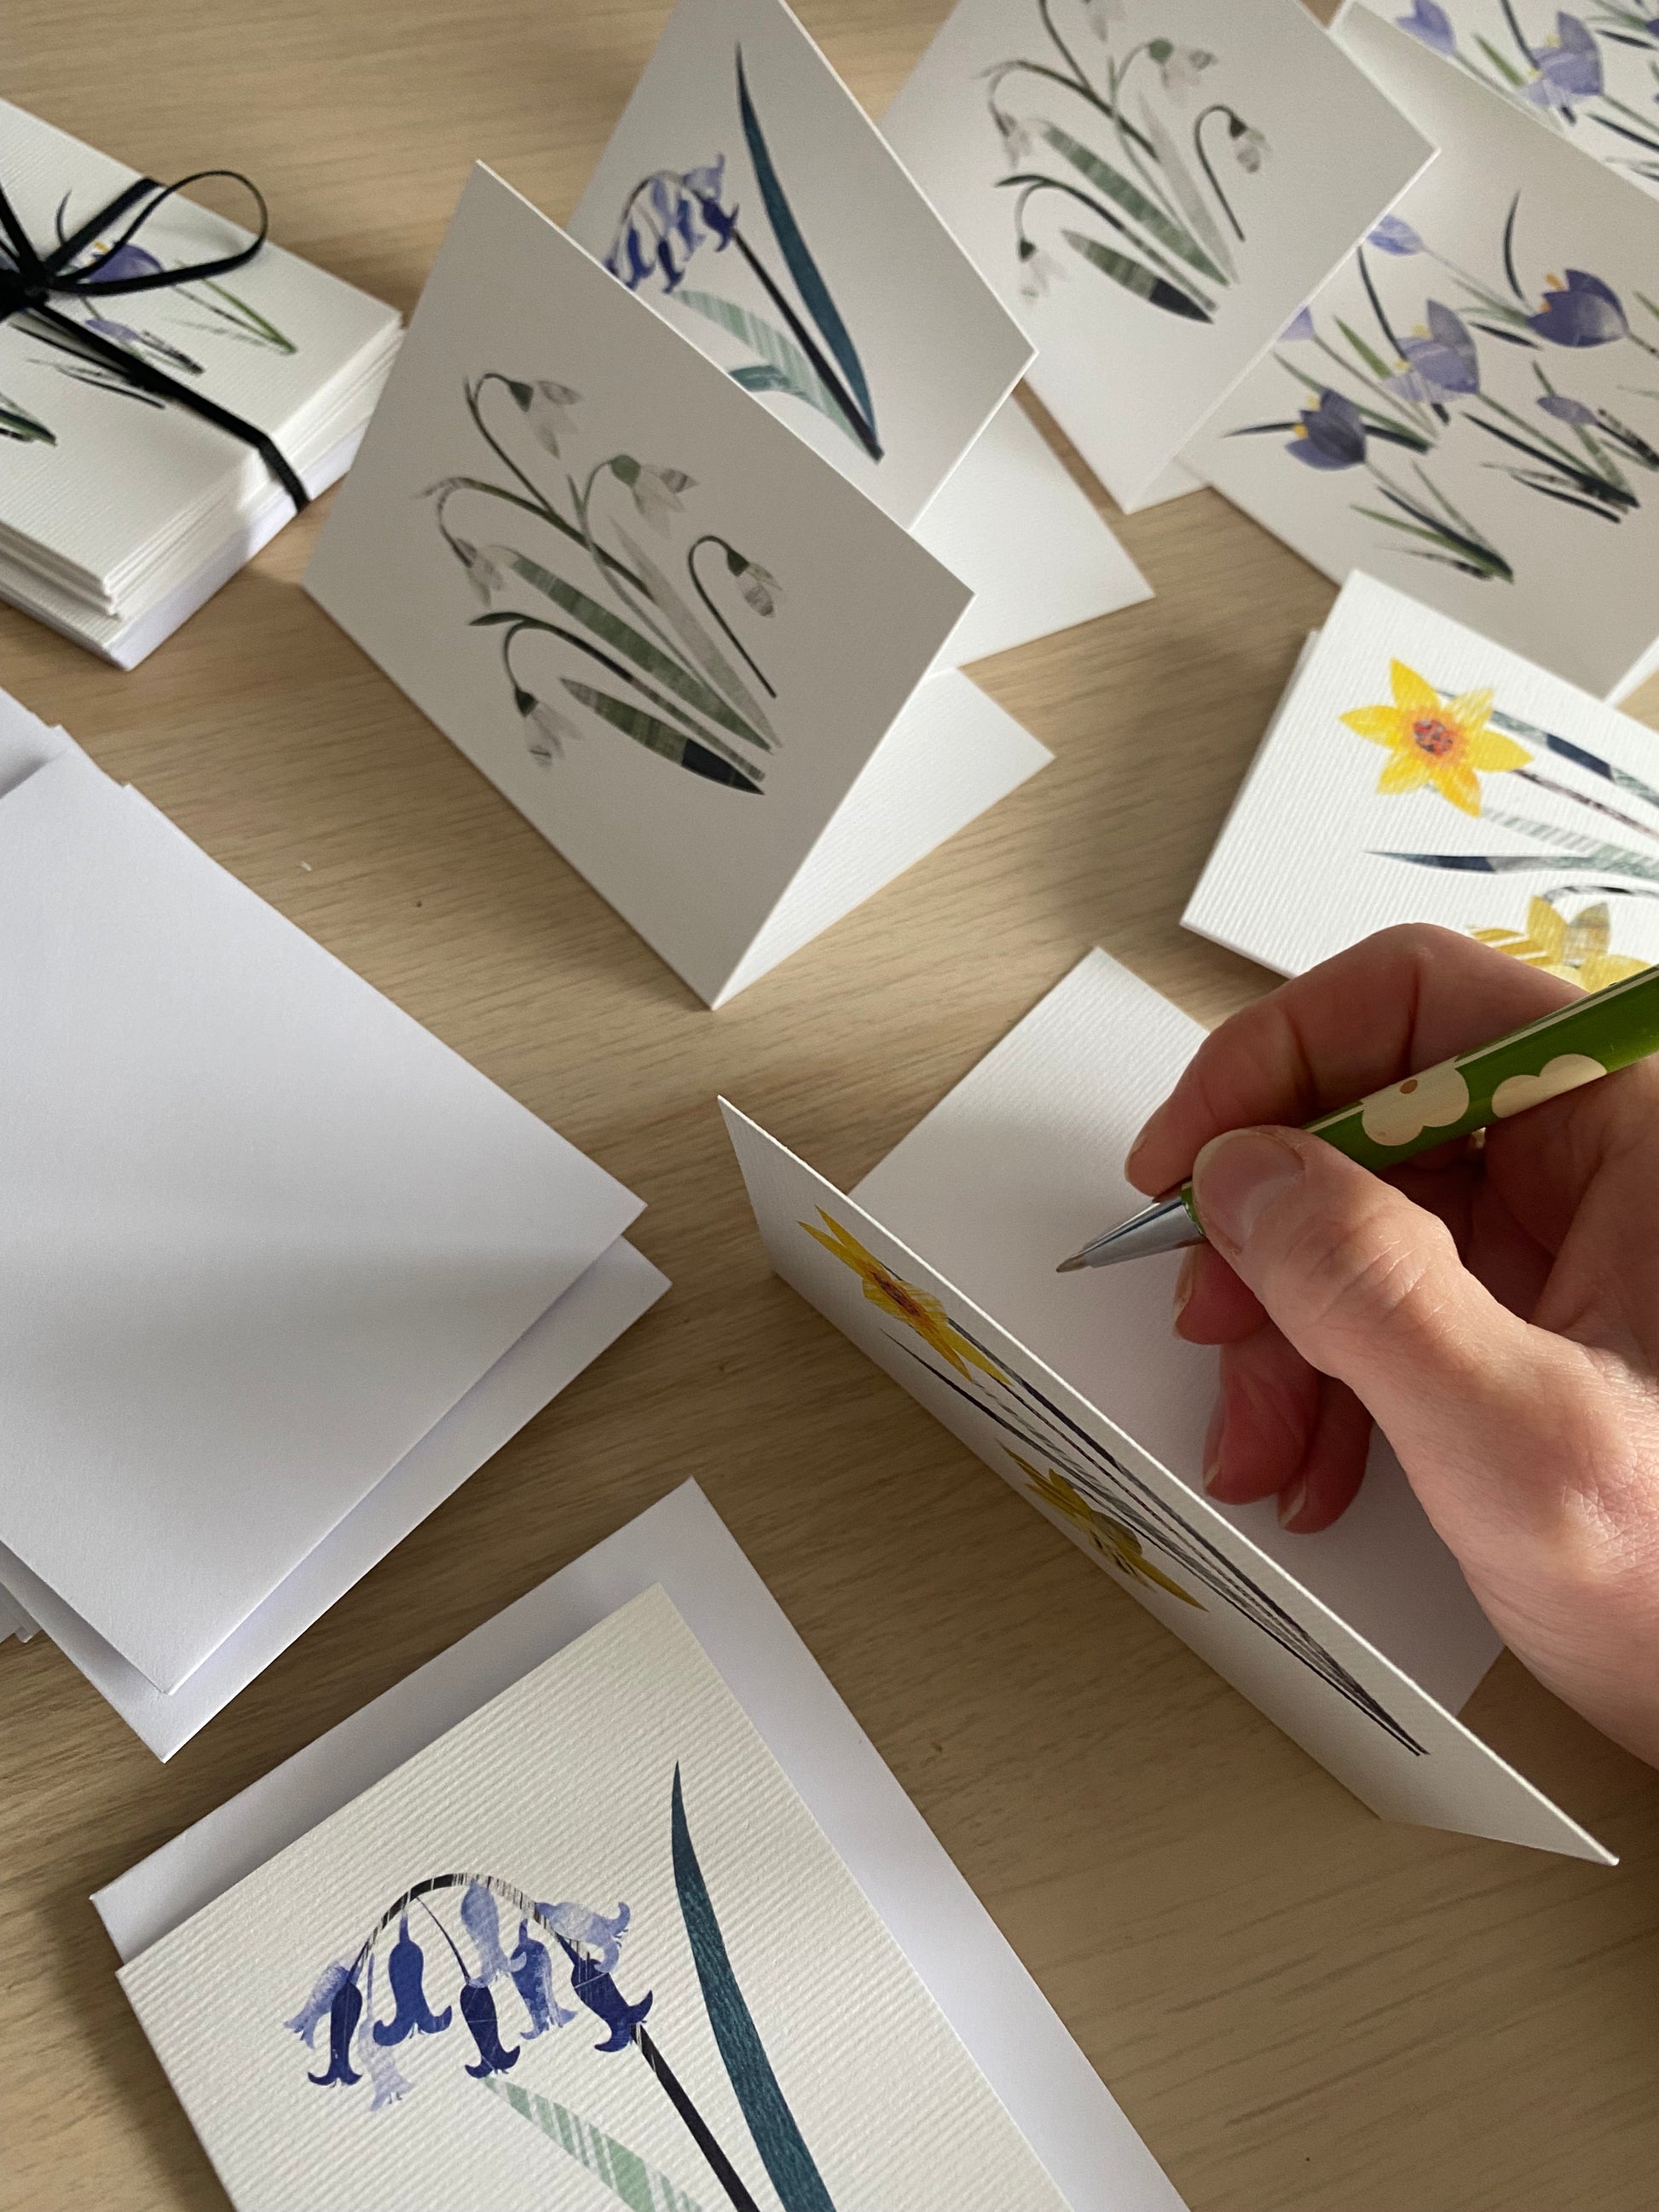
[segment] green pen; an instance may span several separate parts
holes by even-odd
[[[1482,1047],[1437,1064],[1306,1126],[1308,1130],[1365,1168],[1384,1169],[1457,1137],[1482,1129],[1659,1051],[1659,967],[1650,967]],[[1058,1273],[1102,1267],[1206,1241],[1189,1180],[1176,1194],[1158,1200],[1060,1263]]]

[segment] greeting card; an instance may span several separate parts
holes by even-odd
[[[1659,961],[1659,733],[1405,594],[1356,573],[1301,659],[1182,918],[1184,925],[1286,974],[1299,973],[1384,926],[1419,920],[1464,932],[1521,961],[1596,991]]]
[[[1431,158],[1434,149],[1294,0],[960,0],[883,121],[889,142],[1039,349],[1030,385],[1119,503],[1130,509],[1178,489],[1165,475],[1184,446],[1285,325]]]
[[[1349,5],[1336,28],[1344,46],[1442,147],[1441,155],[1324,289],[1290,320],[1272,353],[1206,426],[1189,457],[1216,487],[1338,581],[1365,568],[1603,697],[1621,696],[1659,662],[1659,206],[1364,6]]]
[[[1148,597],[1146,583],[1009,394],[1032,357],[1031,345],[782,0],[680,0],[568,225],[572,236],[899,522],[975,591],[975,605],[947,650],[956,665]]]
[[[238,2208],[526,2202],[815,2212],[866,2205],[1056,2212],[1178,2212],[1177,2202],[701,1499],[689,1486],[97,1899],[125,1955],[121,1982]],[[1038,2124],[1054,2162],[1082,2179],[1068,2199],[1009,2109],[1040,2105],[991,2014],[1026,2025],[1048,2064]],[[854,1856],[898,1904],[923,1955],[915,1963],[860,1885]],[[752,1719],[714,1662],[715,1650],[757,1707]],[[646,1582],[653,1557],[672,1577],[675,1597]],[[392,1756],[374,1740],[386,1707]],[[251,1848],[275,1849],[234,1879]]]
[[[835,469],[507,185],[482,167],[470,179],[361,457],[325,528],[305,582],[321,604],[707,1003],[719,1005],[1045,763],[1047,752],[959,674],[923,679],[969,601],[965,587]]]
[[[726,1119],[773,1267],[1114,1578],[1378,1814],[1608,1862],[1602,1848],[1455,1718],[1497,1654],[1499,1642],[1380,1438],[1357,1502],[1333,1528],[1309,1538],[1280,1528],[1270,1503],[1239,1508],[1211,1502],[1201,1487],[1204,1431],[1216,1388],[1216,1353],[1175,1339],[1168,1321],[1177,1255],[1062,1277],[1056,1262],[1144,1202],[1121,1172],[1135,1132],[1173,1085],[1203,1033],[1174,1007],[1099,952],[1091,954],[850,1194],[843,1194],[730,1105]]]
[[[1659,13],[1629,0],[1595,0],[1578,15],[1557,8],[1553,0],[1369,0],[1369,4],[1452,65],[1510,99],[1538,122],[1651,193],[1659,194]]]

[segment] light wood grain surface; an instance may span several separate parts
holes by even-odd
[[[691,1474],[699,1480],[865,1727],[1197,2212],[1648,2212],[1659,2200],[1659,1778],[1602,1741],[1504,1658],[1476,1698],[1472,1721],[1625,1856],[1617,1873],[1374,1820],[769,1273],[712,1102],[720,1088],[843,1183],[861,1175],[1088,947],[1099,943],[1205,1020],[1265,988],[1262,972],[1178,931],[1177,915],[1327,583],[1210,492],[1116,525],[1158,592],[1152,603],[984,665],[979,679],[1057,754],[1050,770],[714,1018],[299,591],[320,514],[307,514],[137,672],[124,676],[0,609],[0,681],[161,805],[222,862],[648,1200],[637,1241],[674,1280],[663,1304],[164,1768],[44,1640],[0,1647],[0,2203],[13,2212],[222,2206],[220,2189],[121,1995],[88,1893]],[[156,176],[227,164],[261,181],[282,242],[409,310],[472,157],[483,157],[555,216],[571,207],[666,15],[663,0],[9,0],[6,96]],[[943,0],[800,0],[807,26],[878,113],[930,34]]]

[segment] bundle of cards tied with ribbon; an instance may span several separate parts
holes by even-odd
[[[393,309],[268,242],[266,205],[256,185],[234,171],[208,169],[161,185],[16,108],[0,103],[6,157],[0,181],[0,436],[8,448],[0,482],[0,595],[124,668],[137,665],[349,464],[396,351],[402,327]],[[258,225],[248,230],[184,196],[215,178],[247,196]]]

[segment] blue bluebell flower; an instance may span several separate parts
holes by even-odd
[[[1551,392],[1540,397],[1536,403],[1540,409],[1556,418],[1580,427],[1592,428],[1599,426],[1599,418],[1595,410],[1584,403],[1566,394]]]
[[[1543,310],[1526,319],[1530,330],[1550,343],[1569,348],[1583,349],[1613,342],[1630,336],[1630,327],[1619,297],[1602,280],[1585,271],[1567,269],[1565,283],[1553,276],[1547,280]]]
[[[596,2014],[610,2031],[607,2039],[593,2047],[600,2054],[623,2051],[631,2041],[634,2029],[646,2018],[651,2008],[653,1994],[648,1990],[643,1998],[631,2005],[623,1996],[609,1972],[561,1935],[556,1938],[571,1964],[571,1990],[580,2003]]]
[[[348,1975],[337,1989],[330,2006],[330,2050],[327,2067],[322,2073],[307,2075],[307,2080],[316,2086],[353,2085],[362,2078],[350,2065],[350,2046],[363,2006],[363,1996],[355,1979]]]
[[[684,270],[676,263],[668,239],[663,236],[657,240],[655,255],[657,264],[664,277],[664,288],[666,294],[672,295],[684,278]]]
[[[478,1981],[471,1980],[463,1985],[459,1996],[460,2011],[477,2043],[479,2052],[479,2063],[465,2067],[466,2073],[480,2080],[492,2074],[509,2070],[520,2056],[518,2047],[506,2051],[500,2041],[495,2007],[489,1988]]]
[[[285,2027],[301,2037],[308,2048],[313,2048],[316,2028],[329,2014],[337,1994],[349,1978],[349,1968],[341,1961],[331,1962],[318,1978],[308,1997],[295,2014],[284,2022]]]
[[[463,1894],[459,1907],[461,1920],[477,1948],[480,1964],[475,1978],[487,1986],[507,1972],[507,1961],[500,1944],[499,1912],[495,1897],[483,1882],[471,1881]]]
[[[1558,13],[1556,38],[1533,50],[1537,76],[1525,88],[1525,96],[1532,103],[1547,109],[1565,109],[1580,100],[1599,96],[1604,89],[1602,59],[1595,37],[1581,20],[1565,13]]]
[[[383,2046],[395,2045],[416,2031],[422,2034],[441,2033],[452,2024],[453,2008],[447,2006],[441,2014],[433,2014],[425,1998],[422,1985],[425,1957],[410,1934],[407,1911],[401,1916],[398,1939],[387,1959],[387,1973],[397,2007],[393,2020],[374,2024],[374,2041]]]
[[[631,1910],[626,1903],[620,1903],[616,1916],[607,1917],[571,1900],[551,1904],[538,1900],[536,1909],[538,1918],[557,1936],[598,1954],[598,1963],[607,1972],[613,1970],[620,1956],[621,1945],[631,1922]]]
[[[507,1960],[508,1972],[526,2005],[532,2026],[524,2033],[526,2039],[532,2039],[550,2028],[562,2027],[575,2015],[559,2006],[554,1995],[551,1956],[546,1947],[530,1934],[527,1920],[521,1918],[517,1943]]]
[[[1399,257],[1407,257],[1425,251],[1423,240],[1413,226],[1396,215],[1390,213],[1381,216],[1368,235],[1367,243],[1385,252]]]
[[[1352,402],[1330,388],[1322,391],[1316,408],[1299,411],[1297,430],[1285,449],[1306,465],[1322,471],[1341,470],[1362,464],[1366,457],[1366,434],[1363,417]]]
[[[1473,336],[1454,311],[1432,300],[1426,307],[1427,331],[1400,341],[1408,368],[1388,380],[1389,388],[1406,398],[1425,404],[1476,394],[1480,389],[1478,354]]]
[[[392,2055],[380,2045],[377,2024],[373,2021],[374,1984],[374,1958],[371,1950],[366,1966],[363,2015],[357,2033],[356,2051],[359,2066],[368,2074],[373,2086],[372,2112],[380,2111],[408,2094],[411,2086],[401,2073]]]
[[[1395,19],[1395,24],[1440,54],[1449,56],[1455,53],[1456,46],[1455,31],[1445,9],[1434,0],[1413,0],[1413,12],[1408,15]]]

